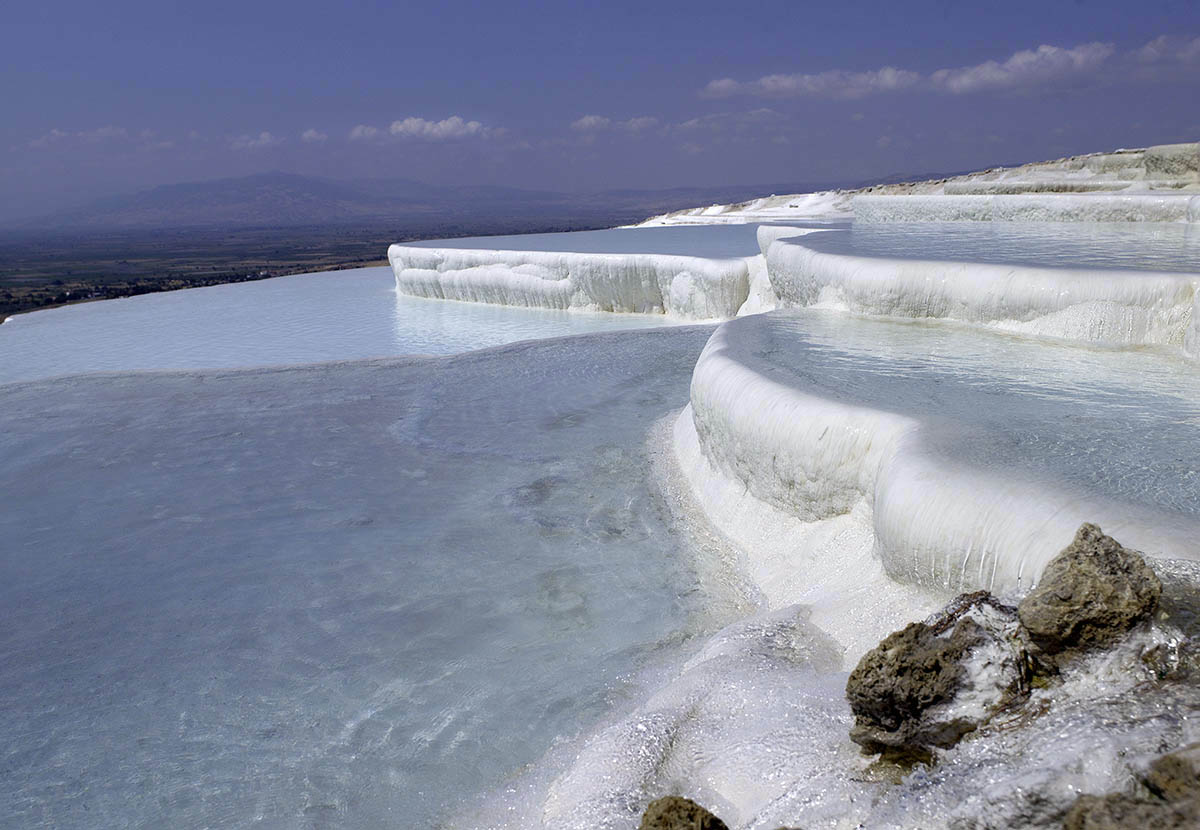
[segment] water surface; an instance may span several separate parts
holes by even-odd
[[[698,585],[687,535],[676,531],[655,487],[644,443],[649,424],[686,401],[691,368],[710,328],[674,328],[519,344],[460,356],[235,372],[96,375],[8,386],[0,412],[0,539],[0,655],[1,805],[6,828],[186,827],[387,829],[428,827],[462,800],[534,761],[559,737],[569,738],[633,694],[629,678],[640,666],[708,629],[720,601]]]
[[[402,244],[420,247],[533,251],[557,251],[581,253],[626,253],[686,255],[710,258],[728,258],[750,256],[760,253],[756,238],[757,224],[680,226],[641,228],[620,228],[590,231],[428,240]]]
[[[850,228],[806,235],[796,243],[826,253],[871,257],[959,261],[1037,267],[1054,267],[1108,270],[1138,270],[1200,273],[1200,225],[1185,223],[1059,223],[965,222],[927,222],[923,223],[856,223]]]
[[[527,339],[607,330],[645,328],[676,324],[662,315],[608,314],[511,307],[418,298],[396,294],[392,271],[386,266],[309,274],[79,304],[12,317],[0,327],[0,383],[87,372],[287,365],[410,354],[450,354]]]

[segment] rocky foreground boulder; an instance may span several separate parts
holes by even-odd
[[[1063,830],[1115,830],[1119,828],[1137,828],[1141,830],[1171,830],[1200,827],[1200,743],[1195,743],[1155,759],[1141,780],[1150,794],[1150,798],[1140,798],[1124,793],[1115,793],[1101,796],[1091,795],[1080,796],[1063,820]]]
[[[689,799],[677,796],[667,796],[651,802],[644,814],[638,830],[728,830],[727,825],[712,813]]]
[[[1048,564],[1038,585],[1018,606],[1018,617],[1041,656],[1059,660],[1089,649],[1110,645],[1139,623],[1149,618],[1157,607],[1162,591],[1162,583],[1137,552],[1125,548],[1094,524],[1083,524],[1071,544]]]
[[[1151,765],[1144,777],[1144,782],[1147,788],[1158,797],[1168,802],[1176,802],[1191,798],[1200,797],[1200,741],[1159,757]]]
[[[962,595],[932,619],[912,624],[890,635],[863,657],[848,679],[846,694],[856,720],[849,737],[869,752],[924,756],[934,747],[951,747],[965,734],[985,723],[992,715],[1029,691],[1029,659],[1015,611],[984,591]]]
[[[1112,644],[1155,613],[1162,591],[1161,582],[1138,553],[1123,547],[1094,524],[1083,524],[1070,545],[1048,564],[1037,587],[1013,610],[984,591],[962,595],[936,616],[891,634],[863,657],[848,679],[846,694],[856,720],[849,737],[867,751],[928,761],[934,748],[948,748],[1027,694],[1035,667],[1053,673],[1076,655]]]

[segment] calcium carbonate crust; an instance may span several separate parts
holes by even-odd
[[[1189,194],[1063,193],[1059,192],[980,194],[954,194],[949,187],[947,194],[862,194],[854,196],[852,204],[856,221],[867,223],[903,222],[988,221],[1031,222],[1043,221],[1066,222],[1180,222],[1189,220]]]
[[[682,411],[676,431],[676,450],[683,460],[698,452],[707,464],[685,463],[698,499],[715,490],[705,477],[719,477],[779,514],[804,522],[821,522],[859,513],[870,523],[874,552],[892,579],[936,589],[958,591],[985,589],[1001,594],[1028,589],[1076,528],[1085,521],[1097,520],[1140,550],[1186,559],[1197,555],[1184,527],[1168,526],[1162,516],[1133,506],[1006,475],[1002,469],[981,469],[936,450],[924,438],[925,430],[935,429],[943,439],[940,446],[968,445],[982,438],[974,424],[951,421],[934,413],[918,418],[838,400],[824,387],[797,387],[773,378],[763,317],[724,322],[713,334],[694,368],[689,406]],[[712,516],[721,514],[721,505],[705,505]]]
[[[1197,275],[1166,272],[1093,270],[856,256],[822,252],[806,246],[803,237],[772,241],[765,254],[773,290],[783,306],[831,308],[859,313],[908,318],[951,319],[1019,333],[1123,346],[1172,345],[1193,352],[1197,347]]]
[[[399,293],[423,297],[553,309],[666,314],[697,320],[732,318],[748,298],[751,272],[745,258],[721,259],[655,254],[584,254],[580,253],[420,248],[392,244],[388,253]]]

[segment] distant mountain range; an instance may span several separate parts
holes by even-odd
[[[846,185],[819,183],[676,188],[667,190],[613,190],[573,194],[492,186],[439,186],[406,179],[333,180],[279,172],[242,177],[160,186],[135,193],[105,198],[80,207],[12,224],[10,230],[123,230],[198,227],[289,227],[315,225],[413,224],[424,228],[440,223],[477,223],[499,218],[511,223],[551,222],[561,226],[634,221],[657,213],[708,204],[737,202],[773,193],[797,193]]]

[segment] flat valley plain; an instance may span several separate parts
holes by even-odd
[[[386,247],[395,242],[450,237],[585,230],[607,227],[633,217],[615,216],[574,224],[555,224],[542,219],[492,217],[487,220],[373,223],[368,225],[113,230],[109,231],[12,231],[0,233],[0,321],[12,314],[71,303],[321,271],[386,264]]]

